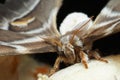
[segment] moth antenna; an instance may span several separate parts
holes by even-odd
[[[75,36],[76,35],[80,32],[81,28],[82,28],[89,22],[91,21],[89,20],[92,20],[94,16],[91,16],[93,17],[89,17],[91,18],[79,28],[77,30],[73,31],[73,35],[70,40],[71,45],[73,42],[73,40]]]

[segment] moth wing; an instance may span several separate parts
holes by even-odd
[[[108,2],[108,3],[103,9],[97,17],[95,21],[87,33],[85,37],[84,35],[84,39],[89,40],[93,40],[93,41],[104,37],[114,33],[116,33],[120,31],[120,9],[119,4],[120,6],[120,1],[118,0],[110,0],[110,2]]]
[[[5,0],[7,1],[3,4],[0,4],[0,20],[1,18],[0,23],[0,29],[3,29],[8,30],[9,26],[10,25],[8,24],[16,19],[21,18],[26,15],[31,11],[32,11],[32,9],[41,1],[37,0],[33,1],[31,0],[22,0],[18,1],[14,0]]]
[[[46,42],[43,38],[49,38],[59,36],[59,33],[56,28],[56,16],[57,12],[59,9],[62,0],[51,0],[47,1],[43,0],[34,0],[36,1],[30,0],[7,0],[5,4],[4,5],[0,4],[1,8],[0,6],[0,15],[1,19],[0,26],[0,55],[11,55],[22,54],[35,53],[52,52],[56,51],[56,48],[53,46],[47,43]]]

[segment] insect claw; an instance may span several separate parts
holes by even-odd
[[[82,64],[84,65],[86,69],[88,69],[88,65],[87,61],[83,60],[81,60]]]
[[[95,58],[95,59],[108,63],[108,61],[100,57],[101,58]]]
[[[109,62],[105,59],[101,58],[101,57],[97,51],[93,51],[89,54],[92,54],[92,58],[93,57],[98,60],[104,62],[108,63]]]
[[[80,56],[82,64],[84,65],[87,70],[88,67],[88,62],[87,64],[88,59],[88,55],[82,51],[80,51]]]
[[[49,71],[51,72],[47,75],[50,76],[56,72],[57,70],[54,68],[53,68]]]
[[[60,63],[62,59],[61,59],[60,55],[59,58],[58,56],[55,62],[54,67],[51,69],[49,74],[47,75],[50,76],[56,72],[59,68]]]

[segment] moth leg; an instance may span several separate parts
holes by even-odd
[[[89,55],[90,56],[100,61],[102,61],[108,63],[108,61],[102,58],[101,57],[97,51],[91,51]]]
[[[81,51],[80,51],[79,55],[81,59],[82,64],[86,67],[84,68],[88,68],[88,62],[87,64],[88,60],[88,56],[85,52]]]
[[[61,60],[62,60],[60,56],[58,57],[57,58],[53,67],[50,71],[49,76],[50,76],[56,72],[59,68]]]

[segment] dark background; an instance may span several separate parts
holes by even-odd
[[[88,14],[89,18],[90,16],[94,16],[94,20],[96,17],[104,6],[105,6],[108,1],[109,0],[64,0],[63,3],[63,4],[59,12],[58,13],[57,19],[58,27],[62,21],[65,17],[66,15],[72,12],[82,12]],[[94,43],[93,49],[94,49],[98,48],[102,53],[101,55],[105,56],[108,55],[119,53],[120,53],[120,33],[119,33],[112,35],[96,41]],[[40,61],[42,60],[48,62],[48,60],[51,65],[51,63],[53,64],[57,55],[58,54],[49,53],[47,54],[38,54],[32,55],[33,57],[39,61],[40,59]],[[3,3],[6,1],[4,0],[0,0],[1,3]]]
[[[5,3],[5,0],[0,0],[0,3]]]
[[[64,0],[63,3],[63,4],[59,12],[58,17],[58,22],[59,24],[62,20],[63,19],[64,19],[66,15],[72,12],[82,12],[88,14],[89,18],[90,16],[94,16],[98,15],[98,14],[100,11],[105,5],[108,1],[109,0]]]

